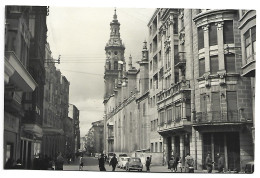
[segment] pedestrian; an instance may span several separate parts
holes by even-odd
[[[207,169],[207,171],[208,173],[212,173],[213,163],[215,162],[212,162],[211,154],[209,153],[208,152],[205,162]]]
[[[83,155],[81,155],[79,162],[80,163],[79,166],[79,170],[83,170],[84,163],[83,162]]]
[[[62,153],[60,152],[56,160],[55,166],[55,170],[63,170],[64,158],[62,157]]]
[[[173,157],[171,158],[170,159],[168,167],[172,173],[174,170],[174,158]]]
[[[100,171],[106,171],[105,167],[105,163],[104,154],[102,153],[100,158],[98,159],[99,163],[99,167]]]
[[[192,173],[194,173],[194,160],[192,156],[191,157],[189,153],[187,153],[185,159],[185,172]]]
[[[222,154],[220,153],[218,153],[217,156],[219,157],[218,160],[218,173],[223,173],[224,171],[224,158]]]
[[[23,165],[22,164],[21,159],[17,159],[16,164],[13,168],[14,169],[24,169]]]
[[[112,171],[115,171],[116,166],[118,163],[118,161],[116,157],[116,154],[114,154],[110,161],[109,165],[113,166],[112,167]]]
[[[151,165],[150,157],[147,157],[146,164],[145,163],[147,172],[150,172],[150,163]]]
[[[178,166],[178,167],[180,170],[181,173],[182,171],[182,164],[181,157],[179,157]]]
[[[179,156],[177,154],[174,158],[174,162],[173,166],[174,172],[177,172],[177,167],[179,160]]]

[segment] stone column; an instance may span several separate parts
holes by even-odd
[[[209,45],[209,29],[208,31],[209,26],[208,24],[202,27],[204,31],[204,42],[205,58],[205,73],[209,73],[210,71],[210,55],[209,50],[210,52]]]
[[[166,32],[165,26],[163,26],[162,35],[161,33],[162,37],[162,44],[161,59],[163,68],[165,69],[165,57],[166,59],[165,55],[164,44],[165,40]],[[166,82],[164,77],[162,80],[163,84],[163,88],[161,89],[165,89],[166,87]]]
[[[175,147],[175,143],[174,145],[175,141],[175,137],[173,136],[171,136],[171,145],[173,153],[174,156],[176,152]]]
[[[202,170],[203,158],[203,152],[202,154],[203,147],[203,143],[202,139],[203,141],[203,136],[200,132],[196,131],[195,130],[196,136],[196,140],[197,140],[196,144],[197,152],[196,150],[197,154],[197,168],[198,170]]]
[[[184,135],[180,135],[180,156],[182,160],[183,166],[184,166],[185,161],[184,163],[185,160],[184,157],[185,159],[184,150]]]
[[[218,53],[219,67],[219,71],[221,71],[225,70],[225,66],[224,53],[224,46],[223,31],[223,26],[224,22],[222,20],[221,22],[217,22],[215,25],[217,26],[217,32],[218,48]]]

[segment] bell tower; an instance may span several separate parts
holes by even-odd
[[[123,73],[125,61],[124,56],[125,47],[120,37],[120,22],[119,24],[117,17],[116,10],[115,8],[112,22],[110,24],[110,37],[105,47],[106,56],[105,71],[104,75],[105,85],[104,100],[108,99],[114,92],[114,88],[119,86],[117,85],[121,83]]]

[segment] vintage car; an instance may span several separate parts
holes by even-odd
[[[121,168],[125,169],[126,163],[129,161],[130,157],[119,157],[118,163],[118,167]]]
[[[126,171],[135,170],[142,171],[143,167],[142,163],[140,158],[136,157],[132,157],[128,159],[130,160],[127,162],[125,168],[126,166]]]

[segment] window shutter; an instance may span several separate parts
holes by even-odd
[[[233,21],[225,21],[224,24],[223,29],[224,43],[227,44],[234,43],[234,39],[233,28]]]
[[[200,28],[199,26],[198,31],[198,48],[199,50],[203,48],[204,48],[204,32],[201,26]]]
[[[218,68],[218,56],[211,56],[210,59],[210,68],[211,74],[216,74],[218,70],[219,66]]]
[[[212,46],[217,45],[217,27],[213,22],[210,26],[209,31],[209,45]]]

